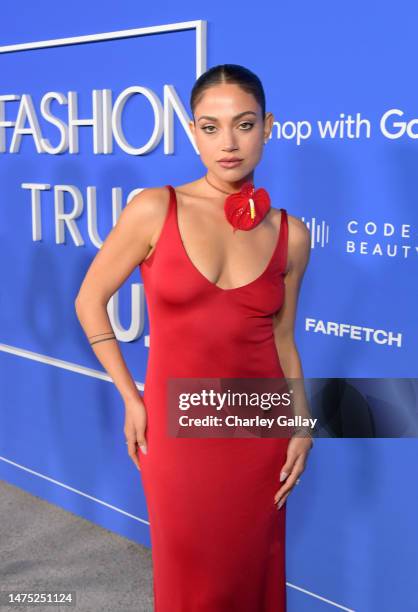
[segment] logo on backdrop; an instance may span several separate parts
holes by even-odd
[[[311,248],[314,248],[316,246],[324,247],[329,241],[329,224],[324,221],[325,220],[319,221],[316,217],[312,217],[306,221],[302,215],[301,219],[309,229],[311,234]]]
[[[333,336],[341,338],[345,337],[351,340],[373,343],[379,345],[394,346],[398,348],[402,348],[402,340],[403,336],[401,332],[395,332],[391,330],[377,329],[364,326],[332,321],[326,321],[313,318],[305,317],[305,331],[310,332],[318,333],[329,336]]]
[[[378,256],[388,258],[406,259],[418,255],[418,243],[417,232],[412,229],[410,224],[402,224],[396,225],[390,222],[381,221],[377,222],[371,220],[364,222],[355,219],[351,219],[347,224],[348,237],[346,241],[346,253],[358,253],[362,255]]]
[[[406,259],[418,255],[418,232],[413,229],[411,224],[405,223],[397,225],[387,221],[376,222],[371,220],[362,222],[357,219],[350,219],[346,226],[347,235],[345,249],[347,253],[357,253],[361,255],[378,256],[388,258]],[[329,242],[330,224],[315,217],[307,218],[301,215],[301,219],[311,232],[311,248],[328,246]]]

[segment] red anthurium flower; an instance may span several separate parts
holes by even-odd
[[[250,230],[257,226],[263,219],[269,211],[271,204],[268,192],[263,188],[258,188],[256,191],[252,182],[248,181],[242,185],[240,192],[229,195],[225,200],[224,207],[226,217],[229,222],[234,228],[234,232],[238,229],[246,231]]]

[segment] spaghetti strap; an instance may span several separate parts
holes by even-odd
[[[167,214],[167,218],[172,212],[173,207],[174,209],[174,204],[173,200],[175,199],[174,196],[174,189],[172,185],[168,184],[164,186],[167,188],[168,188],[170,196],[169,197],[169,204]]]
[[[285,273],[286,271],[288,248],[288,217],[286,209],[281,208],[281,219],[279,241],[279,268],[281,272]]]

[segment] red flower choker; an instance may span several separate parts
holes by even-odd
[[[225,200],[224,207],[226,217],[229,222],[234,228],[234,232],[238,229],[246,231],[253,229],[261,222],[268,212],[271,206],[271,202],[268,192],[263,188],[259,188],[255,190],[253,183],[250,180],[242,185],[241,190],[237,193],[230,194]]]

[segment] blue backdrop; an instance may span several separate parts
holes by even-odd
[[[15,485],[138,542],[150,545],[148,516],[139,473],[127,455],[123,432],[124,410],[120,396],[93,353],[75,316],[74,299],[88,266],[125,204],[139,188],[192,181],[205,172],[187,131],[189,93],[197,76],[212,65],[228,62],[243,64],[261,76],[275,124],[254,181],[268,188],[274,205],[304,220],[312,234],[312,257],[301,289],[296,338],[306,377],[417,377],[417,260],[418,254],[417,163],[416,6],[411,0],[396,3],[272,2],[262,7],[253,3],[230,4],[215,0],[205,7],[183,0],[169,6],[164,3],[111,2],[87,3],[74,0],[71,11],[49,0],[37,4],[3,2],[0,29],[0,230],[1,282],[0,315],[0,477]],[[301,484],[288,498],[287,567],[289,611],[350,610],[361,612],[418,611],[416,590],[418,496],[415,481],[417,440],[336,439],[317,440]],[[138,268],[108,305],[128,365],[141,390],[145,374],[149,340],[145,298]]]

